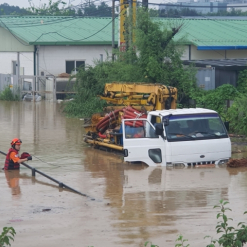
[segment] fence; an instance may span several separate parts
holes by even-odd
[[[26,98],[35,101],[37,100],[37,95],[38,95],[47,100],[56,101],[56,77],[52,75],[46,76],[32,76],[24,75],[19,77],[20,92],[22,96],[27,93]]]
[[[12,88],[17,87],[18,83],[18,77],[16,75],[6,74],[0,74],[0,92],[4,90],[7,86],[8,87]]]
[[[19,95],[22,99],[26,95],[26,99],[33,100],[35,101],[37,95],[41,96],[44,100],[56,101],[56,99],[65,99],[66,95],[75,94],[72,89],[75,82],[75,79],[70,80],[69,78],[57,78],[52,75],[41,76],[25,75],[20,76],[18,81],[18,76],[9,74],[0,74],[0,92],[4,90],[6,87],[10,87],[14,94]]]

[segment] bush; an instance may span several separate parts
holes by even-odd
[[[229,108],[228,113],[230,125],[230,128],[234,133],[247,135],[247,95],[241,95],[240,97],[235,99],[233,105]]]
[[[16,95],[14,95],[10,88],[7,86],[0,94],[0,100],[9,101],[15,101],[19,100],[19,97]]]

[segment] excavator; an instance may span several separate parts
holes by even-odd
[[[133,129],[136,130],[142,126],[142,122],[137,120],[140,118],[147,118],[147,112],[149,111],[171,109],[176,109],[177,93],[177,88],[160,84],[127,83],[114,82],[105,84],[105,86],[103,94],[99,96],[101,100],[105,100],[108,104],[105,115],[99,114],[93,114],[90,119],[84,119],[84,126],[86,133],[84,136],[84,141],[96,148],[102,149],[104,150],[123,151],[123,143],[121,123],[123,119],[132,119],[136,121],[124,122]],[[159,120],[157,117],[157,123]]]

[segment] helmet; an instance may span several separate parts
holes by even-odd
[[[23,142],[18,138],[14,138],[11,143],[11,146],[13,146],[17,144],[18,145],[19,145]]]

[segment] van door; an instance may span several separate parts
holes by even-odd
[[[165,147],[165,140],[161,136],[155,135],[155,129],[153,125],[146,119],[140,119],[136,120],[130,119],[131,120],[126,119],[122,120],[123,134],[124,160],[130,162],[143,162],[150,166],[166,166]]]

